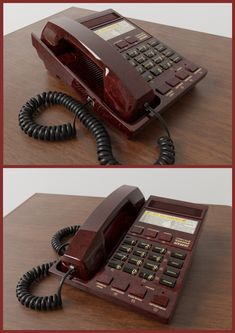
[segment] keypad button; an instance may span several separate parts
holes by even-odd
[[[160,263],[162,261],[163,257],[162,255],[158,255],[150,254],[148,257],[148,259],[153,261],[156,262]]]
[[[182,57],[177,54],[172,54],[174,55],[170,56],[170,59],[176,63],[178,63],[181,59],[182,61]]]
[[[118,252],[116,254],[115,252],[114,258],[119,260],[124,261],[126,260],[128,256],[122,253]]]
[[[174,268],[174,269],[170,267],[167,267],[165,271],[164,270],[164,274],[172,277],[177,278],[179,276],[180,270]]]
[[[165,308],[166,308],[169,302],[169,298],[167,296],[161,295],[155,295],[151,301],[151,303],[153,303]]]
[[[130,56],[128,54],[124,53],[125,54],[122,54],[125,59],[128,60],[130,59]]]
[[[139,242],[137,246],[141,248],[145,248],[143,249],[148,250],[151,248],[151,244],[143,242]]]
[[[133,66],[137,66],[137,64],[134,59],[130,60],[129,59],[129,63]]]
[[[140,64],[146,61],[146,57],[142,56],[144,55],[140,55],[136,57],[135,60]]]
[[[165,61],[165,60],[159,64],[162,68],[166,70],[170,68],[172,65],[173,64],[169,61]]]
[[[180,260],[175,259],[171,259],[168,261],[168,265],[176,268],[182,268],[184,262]]]
[[[103,284],[108,285],[112,282],[113,279],[114,278],[109,275],[105,274],[101,274],[99,277],[98,275],[97,282],[99,282]]]
[[[137,56],[139,54],[138,50],[134,49],[135,50],[129,50],[131,51],[127,52],[128,55],[133,58]]]
[[[176,279],[171,278],[167,276],[162,276],[160,279],[160,284],[173,288],[174,288],[176,283]]]
[[[146,70],[143,66],[139,66],[135,69],[141,74],[143,74]]]
[[[168,86],[169,85],[163,84],[155,89],[157,90],[157,91],[163,95],[165,94],[170,90],[172,89]]]
[[[187,78],[190,74],[186,71],[185,70],[181,70],[177,72],[176,72],[175,76],[180,79],[183,80]]]
[[[167,250],[166,248],[159,246],[154,246],[152,249],[153,252],[156,252],[161,254],[165,254]]]
[[[158,64],[162,62],[165,58],[165,57],[161,55],[156,55],[158,56],[154,56],[151,60]]]
[[[184,260],[186,257],[186,253],[175,251],[171,253],[171,256],[178,259]]]
[[[159,51],[160,52],[164,51],[166,48],[167,47],[162,44],[158,44],[159,45],[155,46],[155,49]]]
[[[156,53],[152,50],[149,50],[143,54],[147,55],[146,56],[150,58],[154,56],[155,54]]]
[[[156,76],[160,75],[163,71],[163,70],[160,66],[156,66],[150,70],[151,73]]]
[[[139,277],[150,281],[154,280],[155,276],[155,273],[150,272],[148,271],[142,270],[141,272],[140,270]]]
[[[128,44],[125,40],[124,40],[122,40],[114,44],[117,46],[117,47],[121,49],[129,45]]]
[[[142,258],[146,257],[146,252],[144,251],[137,250],[132,253],[137,256]]]
[[[147,237],[156,238],[156,237],[158,233],[158,231],[150,229],[146,229],[144,235]]]
[[[138,241],[133,238],[128,237],[124,239],[123,243],[134,246],[134,244],[135,246],[137,242]]]
[[[144,52],[148,50],[149,48],[149,46],[147,45],[142,45],[137,48],[140,52]]]
[[[138,258],[132,257],[128,259],[128,262],[135,265],[140,266],[143,264],[143,260],[142,260]]]
[[[143,299],[145,296],[147,291],[145,287],[140,286],[136,285],[138,286],[131,286],[128,292],[129,294],[137,297]]]
[[[159,235],[159,239],[165,241],[170,242],[172,239],[172,234],[170,233],[162,233]]]
[[[134,36],[129,36],[131,37],[127,37],[125,40],[129,43],[132,44],[138,41],[138,38]]]
[[[123,265],[123,262],[119,261],[110,261],[108,264],[109,267],[114,268],[118,270],[122,270],[121,269]]]
[[[193,64],[188,64],[184,67],[191,72],[195,72],[198,68],[199,67]]]
[[[155,64],[151,61],[148,61],[144,63],[143,66],[148,70],[152,68],[152,66],[153,68]]]
[[[175,77],[173,77],[169,79],[165,82],[168,84],[173,87],[174,87],[180,83],[181,81],[181,80]]]
[[[132,251],[132,247],[130,247],[122,245],[119,247],[119,251],[126,252],[126,253],[130,253]]]
[[[165,49],[167,50],[163,51],[163,54],[168,57],[172,56],[174,53],[171,49]]]
[[[126,291],[128,288],[129,287],[129,283],[124,280],[115,280],[112,285],[112,287],[121,291]]]
[[[159,43],[155,38],[154,40],[148,41],[148,44],[153,47],[159,44]]]
[[[154,271],[157,271],[159,267],[158,265],[148,262],[147,262],[144,264],[144,268]]]
[[[131,233],[140,234],[143,232],[144,228],[137,226],[133,226],[135,227],[132,227],[131,231],[130,229]]]
[[[138,268],[135,267],[131,265],[125,265],[123,269],[123,271],[132,275],[136,275],[138,272]]]
[[[153,80],[154,78],[155,77],[151,74],[149,73],[145,73],[142,75],[143,77],[147,82]]]

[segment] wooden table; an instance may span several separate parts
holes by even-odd
[[[152,319],[108,302],[67,285],[64,285],[62,294],[64,306],[62,310],[41,313],[24,308],[17,300],[15,294],[15,287],[20,276],[25,272],[35,266],[50,261],[56,257],[50,245],[50,239],[56,231],[66,226],[82,223],[100,202],[103,198],[60,195],[35,194],[5,218],[4,225],[4,299],[3,303],[4,323],[4,330],[11,330],[17,329],[26,330],[64,330],[87,329],[91,330],[104,329],[167,329],[179,328],[206,329],[231,329],[232,290],[231,283],[231,207],[226,206],[210,205],[204,227],[186,284],[172,323],[168,325],[162,325]],[[38,287],[34,289],[34,293],[43,294],[53,293],[57,288],[59,282],[53,277],[49,277]]]
[[[231,39],[203,33],[137,20],[132,20],[138,25],[175,49],[194,62],[198,63],[209,70],[207,77],[177,103],[164,113],[164,117],[169,127],[176,146],[177,156],[177,164],[192,165],[231,165],[231,102],[232,98],[231,85],[232,81],[231,58],[232,46]],[[79,131],[78,138],[67,142],[51,143],[34,140],[26,136],[20,129],[18,125],[18,114],[21,107],[30,97],[44,91],[55,90],[63,91],[78,98],[74,91],[48,74],[31,43],[30,33],[34,31],[39,37],[47,19],[40,21],[10,34],[4,37],[4,165],[97,165],[95,141],[82,125],[78,124]],[[111,127],[106,125],[112,139],[114,154],[119,161],[127,165],[152,165],[159,153],[155,139],[164,133],[158,122],[156,121],[141,132],[134,140],[129,140]],[[72,115],[66,110],[53,108],[43,113],[38,120],[46,124],[72,121]],[[56,15],[63,15],[73,18],[78,18],[91,13],[93,11],[76,8],[71,8]]]

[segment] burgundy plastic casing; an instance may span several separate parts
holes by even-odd
[[[208,207],[204,205],[196,204],[152,196],[145,202],[141,192],[136,188],[124,186],[114,192],[98,206],[72,240],[68,249],[62,259],[53,266],[49,271],[60,277],[63,276],[70,265],[76,266],[77,272],[65,281],[75,287],[120,305],[130,308],[143,314],[149,315],[164,323],[168,323],[173,315],[188,272]],[[138,276],[134,276],[123,271],[108,266],[120,245],[127,235],[139,241],[145,241],[151,244],[165,247],[167,250],[153,281],[149,281]],[[145,210],[198,221],[196,229],[193,234],[166,228],[139,221]],[[179,251],[187,254],[174,289],[159,283],[160,279],[164,272],[173,251]],[[160,306],[154,303],[154,298],[162,296],[168,299],[167,306]],[[134,289],[138,291],[145,289],[145,296],[141,298],[133,296],[130,291]],[[114,287],[116,282],[128,284],[127,290],[121,291]],[[168,241],[161,240],[161,236],[166,233],[172,235],[172,239]],[[146,236],[149,230],[156,231],[157,237]],[[141,234],[136,233],[136,227],[142,229]],[[87,270],[91,270],[89,275]],[[145,262],[149,259],[145,258]]]
[[[206,75],[207,71],[199,66],[195,73],[189,73],[190,77],[183,81],[180,88],[172,88],[169,94],[161,95],[154,89],[163,83],[173,75],[175,71],[192,63],[184,58],[178,63],[173,66],[171,70],[167,70],[153,81],[148,83],[139,74],[134,67],[129,64],[120,53],[136,46],[146,44],[152,36],[131,22],[134,29],[122,35],[106,41],[91,30],[124,19],[121,15],[110,9],[78,20],[74,20],[64,17],[60,17],[49,21],[44,28],[40,39],[32,33],[32,43],[49,72],[76,90],[85,102],[89,96],[93,101],[93,109],[98,115],[128,136],[132,136],[150,122],[152,118],[144,109],[145,102],[149,103],[157,112],[162,112],[172,104]],[[126,39],[132,36],[139,36],[145,34],[145,38],[141,38],[135,43],[130,45],[123,50],[119,50],[115,43],[121,38]]]

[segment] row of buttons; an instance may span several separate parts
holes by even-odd
[[[122,49],[128,46],[130,45],[128,44],[132,44],[138,41],[138,38],[134,36],[127,36],[129,37],[125,38],[125,40],[121,40],[115,43],[116,46],[120,49]]]
[[[145,287],[136,285],[134,286],[130,286],[130,283],[125,280],[114,280],[113,277],[106,274],[102,274],[97,278],[97,282],[101,283],[107,286],[109,286],[112,282],[111,288],[115,289],[119,291],[126,292],[128,289],[128,294],[135,297],[142,299],[145,297],[148,291]],[[166,308],[169,302],[169,298],[166,296],[157,294],[156,295],[155,294],[150,302],[161,306]]]
[[[144,233],[145,236],[148,237],[152,238],[156,238],[158,234],[158,239],[163,241],[170,242],[172,239],[172,234],[167,232],[168,233],[164,232],[159,234],[160,233],[156,230],[150,229],[146,229]],[[129,231],[132,233],[137,234],[139,235],[143,233],[144,229],[143,227],[135,226]]]

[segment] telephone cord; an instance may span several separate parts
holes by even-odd
[[[38,282],[45,278],[49,275],[49,270],[57,261],[53,261],[33,268],[25,273],[20,279],[17,284],[16,289],[16,296],[19,302],[26,307],[34,310],[45,311],[58,309],[62,307],[62,302],[61,293],[63,285],[67,277],[74,272],[74,267],[70,265],[70,267],[61,280],[58,288],[57,293],[47,296],[37,296],[32,294],[31,289],[33,283]],[[56,232],[56,234],[52,237],[51,244],[56,253],[60,256],[64,254],[66,246],[70,243],[62,243],[63,238],[75,235],[78,230],[80,226],[76,225],[74,226],[66,227]]]
[[[63,92],[50,91],[39,94],[35,97],[30,98],[22,107],[19,114],[19,124],[22,130],[29,136],[38,139],[48,141],[61,141],[74,138],[76,135],[76,131],[75,122],[77,118],[88,130],[94,136],[96,143],[97,159],[101,165],[120,165],[120,164],[113,155],[110,137],[102,123],[93,115],[88,111],[85,107],[92,103],[91,100],[83,104]],[[157,118],[167,133],[167,136],[161,136],[157,141],[160,151],[158,159],[155,161],[154,165],[171,165],[175,163],[175,148],[168,129],[162,117],[147,104],[144,109],[153,117]],[[74,114],[74,119],[73,124],[70,123],[59,125],[48,126],[39,124],[34,120],[37,112],[41,109],[49,107],[52,105],[61,105],[63,106]]]

